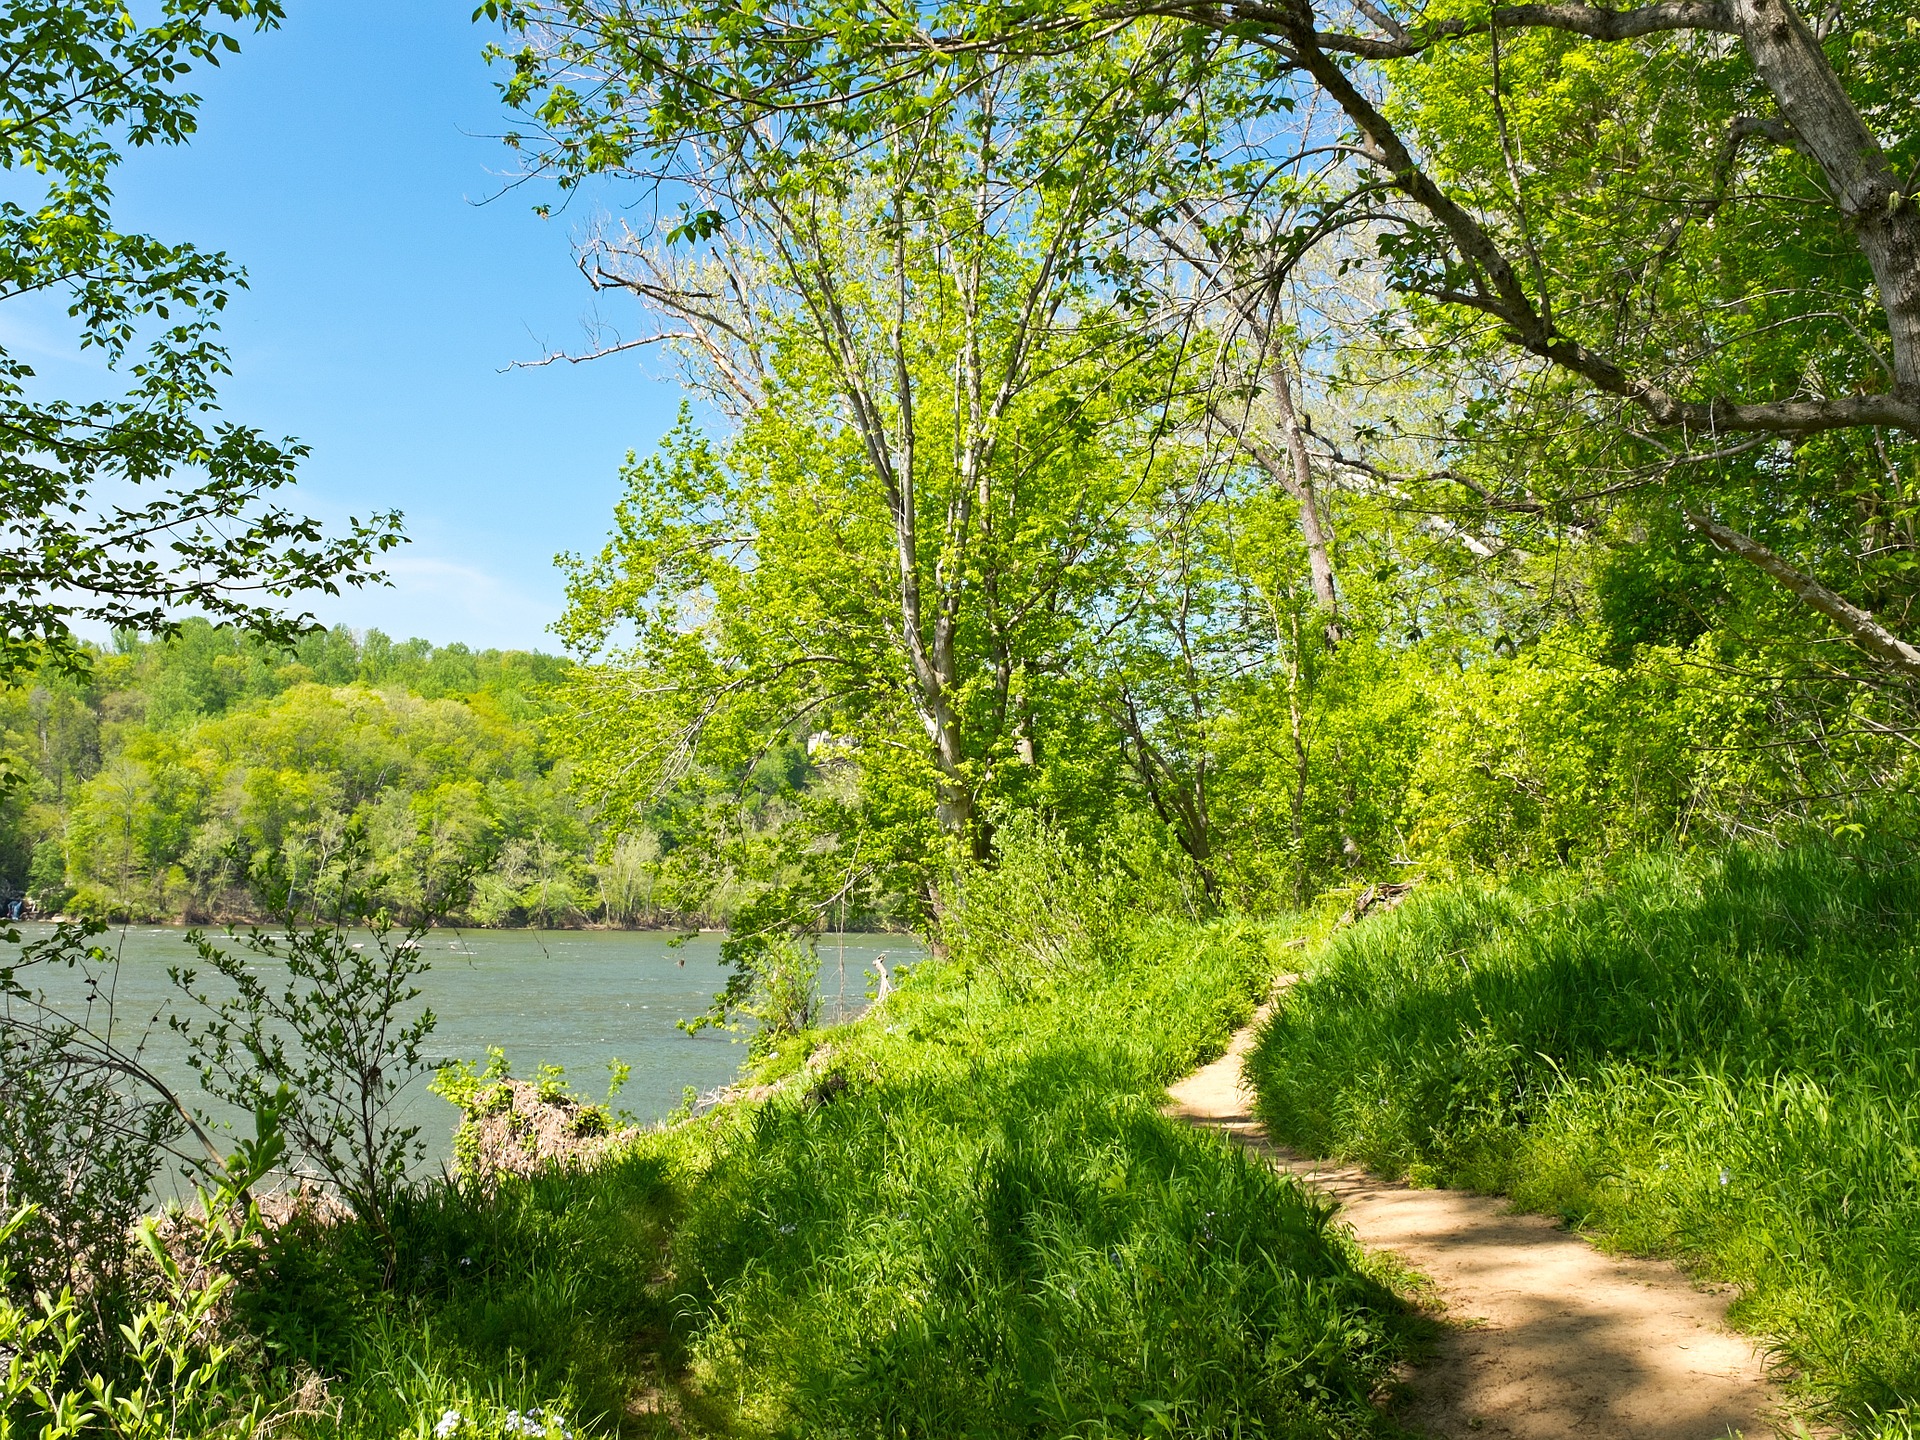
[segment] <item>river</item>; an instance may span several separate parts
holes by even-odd
[[[655,1119],[679,1106],[687,1085],[704,1092],[732,1080],[745,1057],[745,1035],[709,1029],[689,1037],[675,1023],[701,1013],[723,981],[719,934],[701,934],[674,948],[670,933],[650,931],[431,931],[422,943],[432,968],[416,982],[439,1021],[426,1046],[436,1065],[454,1059],[483,1062],[490,1046],[504,1049],[515,1075],[531,1076],[540,1064],[561,1065],[575,1090],[596,1100],[606,1096],[609,1060],[625,1062],[631,1071],[614,1104],[641,1120]],[[167,1029],[166,1016],[191,1016],[194,1010],[168,978],[168,968],[198,962],[179,929],[140,926],[111,931],[98,943],[120,955],[114,1000],[114,1030],[124,1043],[145,1032],[147,1063],[190,1102],[206,1104],[178,1036]],[[826,936],[820,944],[820,988],[827,1020],[854,1014],[866,1003],[875,956],[909,965],[924,953],[915,937],[897,934]],[[409,1122],[421,1124],[432,1170],[449,1154],[455,1116],[451,1107],[428,1092],[424,1077],[411,1084],[397,1103]],[[73,971],[20,976],[72,1002],[80,991]],[[43,937],[51,927],[20,925],[25,942]],[[205,1105],[214,1115],[229,1118],[219,1106]]]

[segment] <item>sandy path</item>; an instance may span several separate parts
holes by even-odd
[[[1543,1217],[1508,1214],[1504,1201],[1455,1191],[1414,1189],[1378,1180],[1365,1172],[1307,1160],[1270,1143],[1251,1115],[1251,1094],[1241,1085],[1241,1057],[1251,1045],[1257,1022],[1238,1034],[1226,1055],[1171,1088],[1172,1113],[1222,1131],[1337,1200],[1363,1246],[1391,1251],[1435,1283],[1444,1301],[1446,1323],[1438,1353],[1412,1377],[1402,1420],[1435,1436],[1559,1440],[1563,1437],[1618,1437],[1622,1440],[1719,1440],[1733,1432],[1755,1437],[1777,1433],[1768,1420],[1778,1404],[1751,1341],[1726,1330],[1726,1300],[1698,1289],[1669,1264],[1611,1257]]]

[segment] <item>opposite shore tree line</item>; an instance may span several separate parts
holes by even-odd
[[[272,875],[307,893],[327,883],[340,864],[350,827],[364,828],[368,863],[380,874],[379,897],[399,918],[479,925],[638,925],[724,919],[732,902],[723,886],[684,915],[663,908],[659,888],[662,835],[653,828],[607,838],[568,789],[566,764],[552,751],[546,724],[566,662],[551,656],[392,641],[380,632],[322,631],[283,646],[196,619],[169,638],[148,642],[125,633],[111,650],[91,653],[80,676],[49,666],[0,695],[8,762],[16,779],[0,810],[0,882],[36,916],[68,914],[115,922],[222,923],[263,919],[262,882]],[[452,884],[462,896],[451,910],[442,901]]]

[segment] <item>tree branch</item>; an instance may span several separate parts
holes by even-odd
[[[1414,57],[1445,41],[1485,33],[1491,28],[1543,28],[1559,30],[1597,40],[1617,41],[1688,29],[1738,34],[1738,26],[1728,6],[1718,0],[1662,0],[1622,11],[1578,3],[1544,3],[1495,6],[1487,20],[1452,19],[1405,29],[1370,5],[1363,7],[1369,18],[1388,32],[1387,38],[1336,32],[1316,32],[1313,37],[1318,49],[1379,60]],[[1241,3],[1222,8],[1215,5],[1152,7],[1152,13],[1165,13],[1215,28],[1252,22],[1288,28],[1298,23],[1300,12],[1289,7],[1263,3]]]
[[[1690,509],[1685,512],[1689,523],[1717,546],[1748,561],[1812,609],[1827,617],[1870,653],[1911,679],[1920,679],[1920,650],[1892,633],[1873,616],[1789,564],[1765,546],[1743,534]]]

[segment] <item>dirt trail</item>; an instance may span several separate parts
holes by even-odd
[[[1410,1379],[1411,1396],[1399,1414],[1412,1427],[1438,1436],[1556,1440],[1566,1437],[1617,1437],[1621,1440],[1717,1440],[1730,1434],[1773,1436],[1779,1407],[1751,1341],[1725,1329],[1726,1298],[1701,1291],[1669,1264],[1611,1257],[1546,1218],[1509,1214],[1503,1201],[1456,1191],[1414,1189],[1380,1180],[1362,1171],[1307,1160],[1269,1142],[1251,1115],[1251,1094],[1241,1085],[1241,1062],[1258,1026],[1238,1033],[1226,1055],[1172,1087],[1172,1113],[1224,1132],[1335,1199],[1364,1247],[1390,1251],[1434,1282],[1444,1300],[1446,1324],[1437,1354]]]

